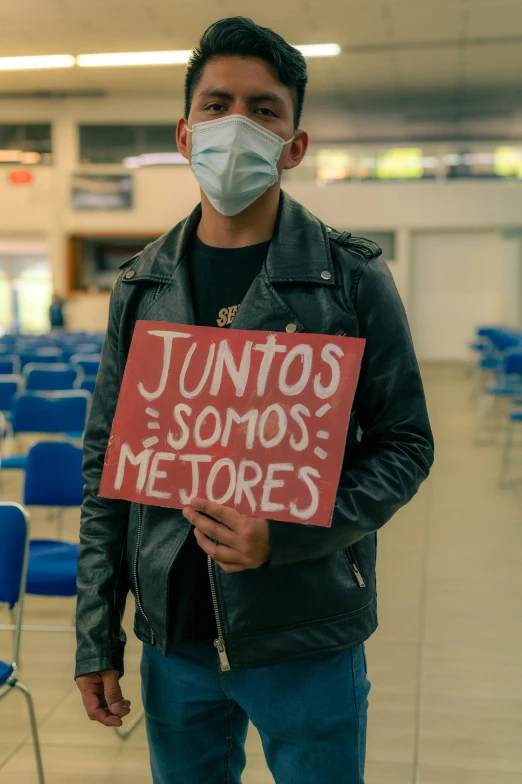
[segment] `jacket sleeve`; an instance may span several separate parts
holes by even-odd
[[[434,447],[422,383],[404,308],[387,265],[380,259],[374,258],[364,264],[354,303],[359,324],[360,336],[367,339],[354,408],[362,431],[362,440],[356,452],[345,455],[331,527],[323,528],[270,521],[271,567],[324,556],[335,550],[347,547],[380,528],[404,505],[409,502],[428,475],[434,458]]]
[[[127,594],[129,590],[126,563],[126,539],[130,506],[128,502],[97,497],[107,444],[117,403],[123,370],[120,366],[118,347],[119,319],[117,304],[120,282],[118,278],[111,297],[108,330],[103,349],[100,367],[84,439],[83,475],[85,484],[81,515],[76,626],[77,636],[76,676],[115,668],[123,674],[123,656],[126,638],[121,623]]]

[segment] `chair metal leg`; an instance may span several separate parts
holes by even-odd
[[[64,536],[63,537],[64,517],[64,510],[62,507],[58,507],[57,512],[57,526],[58,528],[57,532],[57,536],[58,540],[63,540]]]
[[[14,687],[20,690],[24,695],[26,699],[28,708],[30,723],[36,762],[38,778],[39,784],[45,784],[45,781],[38,732],[33,700],[29,690],[24,685],[17,681],[14,685]]]
[[[116,734],[123,740],[127,740],[144,718],[144,710],[141,710],[134,719],[125,729],[117,727],[115,729]]]
[[[22,624],[22,632],[55,632],[62,633],[60,632],[75,633],[76,631],[76,626],[74,625],[69,626],[63,625],[51,625],[53,626],[46,625]],[[15,624],[0,624],[0,631],[15,631]]]
[[[506,431],[506,435],[502,457],[502,463],[499,481],[499,485],[502,486],[506,484],[509,470],[513,439],[514,423],[509,420]]]
[[[14,608],[8,610],[10,619],[11,620],[11,624],[6,624],[6,626],[10,626],[12,627],[13,635],[13,641],[17,640],[16,639],[16,612]],[[19,668],[20,666],[20,654],[19,654],[17,663]]]
[[[484,393],[479,396],[477,403],[477,418],[475,434],[475,445],[483,445],[489,443],[484,437],[488,422],[489,416],[491,416],[495,408],[496,400],[494,397]]]

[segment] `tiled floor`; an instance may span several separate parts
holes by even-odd
[[[499,490],[496,483],[499,459],[498,447],[473,447],[472,440],[473,417],[464,370],[457,368],[427,368],[424,373],[437,443],[437,464],[432,476],[415,500],[392,521],[380,535],[379,558],[380,628],[367,645],[369,675],[373,685],[370,701],[367,784],[522,784],[522,775],[522,489]],[[85,718],[72,677],[74,642],[72,633],[26,633],[23,646],[23,679],[33,690],[39,721],[48,784],[146,784],[150,781],[145,733],[142,724],[128,742]],[[23,698],[14,693],[0,702],[0,784],[32,784],[37,781]],[[71,623],[73,602],[28,598],[26,623]],[[259,741],[254,731],[248,741],[248,765],[243,784],[267,784],[273,781],[266,769]],[[126,691],[138,709],[139,701],[138,675],[139,643],[131,638],[128,653]],[[41,511],[33,515],[33,536],[54,534],[53,525]],[[12,477],[5,482],[3,497],[20,498],[20,479]],[[9,634],[0,632],[0,656],[9,650]],[[73,513],[67,520],[68,535],[73,538],[77,522]]]

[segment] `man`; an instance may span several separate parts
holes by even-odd
[[[64,309],[64,300],[62,300],[58,294],[54,293],[53,292],[51,304],[49,308],[49,318],[51,330],[57,328],[62,328],[65,326]]]
[[[131,707],[120,690],[125,638],[120,623],[129,586],[136,598],[135,633],[143,641],[142,684],[154,784],[239,784],[245,763],[244,745],[249,717],[259,730],[268,764],[277,784],[362,784],[364,772],[368,683],[363,643],[377,627],[375,577],[376,533],[413,495],[431,470],[433,445],[421,381],[404,312],[389,272],[376,245],[327,227],[280,190],[281,173],[301,163],[309,140],[299,124],[307,77],[304,57],[279,36],[241,17],[219,21],[208,29],[191,58],[187,71],[185,116],[176,130],[179,149],[189,160],[201,188],[201,203],[186,220],[125,265],[112,294],[107,338],[85,441],[85,497],[82,513],[79,573],[77,681],[89,716],[107,726],[119,726]],[[97,494],[108,438],[135,321],[139,319],[248,329],[360,336],[367,340],[331,528],[287,524],[238,514],[232,509],[196,498],[182,511],[98,498]]]

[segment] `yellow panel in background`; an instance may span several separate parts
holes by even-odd
[[[522,178],[522,152],[520,148],[504,146],[496,148],[494,156],[494,172],[497,176],[504,177],[515,177]]]
[[[317,159],[317,170],[316,175],[318,181],[323,182],[346,179],[351,176],[352,166],[352,156],[344,150],[325,149],[318,152]]]
[[[378,179],[415,179],[422,178],[424,170],[423,163],[423,151],[419,148],[391,148],[377,158],[376,175]]]

